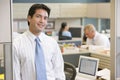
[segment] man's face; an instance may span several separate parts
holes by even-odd
[[[35,34],[39,34],[46,26],[48,18],[48,14],[45,10],[41,9],[38,9],[34,12],[36,13],[32,16],[34,17],[28,16],[28,20],[30,24],[29,28],[32,33]]]
[[[87,38],[91,39],[95,38],[94,37],[95,32],[94,31],[90,31],[86,29],[84,32]]]

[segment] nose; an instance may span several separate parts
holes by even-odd
[[[41,16],[40,21],[40,22],[44,22],[45,21],[43,16],[42,18]]]

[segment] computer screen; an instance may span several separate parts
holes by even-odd
[[[82,31],[81,27],[70,27],[69,30],[71,33],[73,38],[80,38],[81,36],[81,29]]]
[[[91,57],[86,57],[82,56],[80,59],[79,64],[79,73],[81,73],[94,76],[96,75],[96,72],[98,68],[98,60]]]

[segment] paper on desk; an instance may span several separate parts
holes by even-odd
[[[81,48],[86,49],[90,46],[88,45],[81,45]]]
[[[97,76],[102,76],[106,74],[110,74],[110,70],[106,68],[102,70],[101,70],[96,73]]]
[[[82,50],[83,49],[87,49],[91,51],[96,51],[103,50],[101,51],[105,50],[105,47],[104,46],[92,45],[81,45]]]
[[[93,45],[89,45],[89,50],[94,51],[101,51],[105,50],[105,47],[103,46]]]
[[[100,77],[107,80],[110,80],[110,70],[106,68],[105,69],[98,71],[96,75],[98,76],[102,76]]]
[[[77,53],[78,52],[79,54],[79,48],[75,47],[68,47],[64,48],[64,53]]]
[[[120,80],[120,78],[117,78],[117,80]]]

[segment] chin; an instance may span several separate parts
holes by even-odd
[[[42,31],[44,30],[44,28],[40,28],[37,30]]]
[[[88,39],[92,39],[94,38],[90,38]]]

